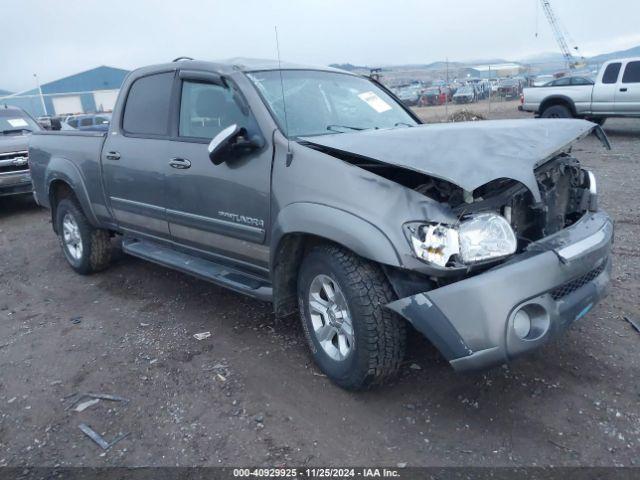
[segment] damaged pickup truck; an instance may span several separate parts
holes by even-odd
[[[607,291],[611,267],[612,220],[598,209],[595,176],[570,155],[573,143],[592,132],[608,145],[600,126],[581,120],[524,120],[425,125],[381,85],[370,79],[337,70],[244,60],[216,63],[183,60],[135,70],[124,81],[108,132],[35,132],[30,145],[31,169],[38,203],[51,209],[53,225],[70,266],[84,275],[108,266],[113,236],[121,236],[124,252],[196,276],[273,304],[277,317],[299,313],[311,353],[321,370],[341,388],[364,389],[394,376],[403,360],[406,336],[418,332],[428,338],[457,371],[479,369],[506,362],[538,348],[586,314]]]

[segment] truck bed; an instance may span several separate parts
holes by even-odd
[[[107,132],[61,131],[34,132],[31,138],[29,148],[29,158],[32,178],[37,202],[44,207],[50,208],[49,187],[52,181],[57,179],[64,180],[72,186],[80,188],[85,197],[79,199],[83,204],[88,201],[92,204],[102,206],[104,211],[94,213],[107,214],[106,210],[100,172],[101,168],[100,160],[102,148]]]

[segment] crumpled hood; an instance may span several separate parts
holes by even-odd
[[[24,151],[28,150],[29,136],[27,135],[4,135],[0,134],[0,154],[13,152],[20,151]]]
[[[576,141],[593,132],[609,147],[605,134],[599,126],[588,121],[571,119],[523,119],[420,125],[415,127],[373,130],[307,137],[301,137],[301,141],[322,147],[328,154],[333,150],[356,155],[384,163],[409,169],[448,181],[468,191],[472,191],[496,179],[507,178],[522,182],[532,193],[536,201],[540,201],[540,194],[534,173],[534,169],[567,149]]]

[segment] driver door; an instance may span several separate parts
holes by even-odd
[[[265,245],[266,229],[269,221],[270,199],[271,152],[269,144],[248,153],[229,156],[224,163],[215,166],[209,158],[208,146],[213,137],[234,123],[253,133],[259,133],[257,125],[247,108],[237,99],[238,92],[220,83],[207,81],[200,75],[191,76],[181,71],[180,89],[176,140],[171,142],[169,167],[166,179],[167,214],[172,240],[182,248],[199,255],[241,264],[246,263],[268,267],[270,249]]]

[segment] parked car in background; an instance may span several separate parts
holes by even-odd
[[[30,193],[32,189],[32,185],[28,161],[28,144],[31,133],[42,130],[40,126],[27,112],[19,108],[4,105],[0,105],[0,196]]]
[[[99,114],[87,114],[70,116],[66,120],[67,124],[75,129],[83,131],[107,131],[111,120],[111,113],[101,113]]]
[[[403,87],[396,90],[396,96],[401,100],[404,105],[409,106],[414,106],[418,104],[421,95],[422,89],[422,85],[411,85]]]
[[[595,82],[585,77],[565,77],[550,82],[543,87],[534,87],[524,89],[519,109],[535,113],[544,118],[585,118],[601,124],[609,117],[640,117],[640,58],[610,60],[603,64],[596,78]]]
[[[59,116],[42,116],[37,119],[38,123],[43,129],[48,130],[59,130],[64,129],[65,121],[67,117],[63,115],[64,116]]]
[[[580,85],[594,85],[595,83],[594,81],[586,77],[580,76],[567,76],[548,82],[541,87],[573,86]]]
[[[606,293],[611,271],[612,220],[598,209],[595,177],[570,155],[574,140],[594,132],[606,141],[600,127],[587,121],[530,119],[427,125],[371,79],[337,70],[246,60],[226,64],[184,60],[135,70],[123,82],[108,132],[40,132],[32,137],[30,152],[37,203],[48,208],[66,260],[76,272],[86,275],[109,266],[111,236],[119,235],[124,252],[201,278],[274,304],[275,316],[298,315],[313,358],[329,379],[346,389],[372,387],[394,376],[402,364],[408,331],[425,335],[457,371],[465,371],[500,364],[543,346],[588,312]]]
[[[476,91],[474,85],[465,85],[467,86],[460,87],[453,96],[453,101],[456,103],[472,103],[476,101]]]
[[[508,99],[518,98],[521,92],[521,84],[519,80],[510,78],[501,79],[499,83],[497,92],[498,96]]]
[[[534,87],[543,86],[550,82],[551,81],[553,81],[555,77],[552,75],[537,75],[533,80],[533,85]]]
[[[440,86],[433,86],[424,90],[422,93],[418,103],[419,106],[442,105],[446,103],[450,98],[450,91],[448,87]]]

